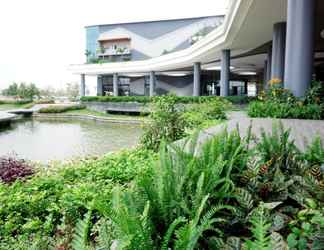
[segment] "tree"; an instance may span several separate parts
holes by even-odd
[[[68,97],[75,98],[79,95],[79,84],[75,82],[73,83],[67,83],[66,86],[66,94]]]
[[[10,84],[8,88],[3,90],[2,93],[5,96],[18,96],[18,84],[14,82],[13,84],[12,82],[11,86]]]
[[[17,96],[21,98],[30,99],[31,99],[35,96],[39,96],[40,95],[40,91],[39,90],[34,83],[27,84],[23,82],[22,81],[19,85],[15,82],[11,84],[7,89],[3,90],[2,94],[6,96]]]
[[[52,86],[48,86],[42,89],[40,89],[40,95],[46,97],[52,97],[56,95],[56,91],[55,90]]]
[[[25,97],[29,99],[31,99],[35,96],[39,96],[38,97],[40,96],[40,91],[36,86],[34,83],[31,83],[27,86],[26,93]]]

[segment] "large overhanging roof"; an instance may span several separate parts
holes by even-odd
[[[156,71],[168,71],[192,66],[194,62],[200,62],[204,64],[220,59],[220,52],[224,49],[231,49],[232,56],[236,56],[256,48],[272,39],[272,34],[273,24],[279,22],[286,20],[286,16],[287,0],[230,0],[228,11],[223,24],[205,37],[187,49],[145,60],[138,61],[120,62],[97,64],[92,64],[72,65],[68,68],[75,74],[100,75],[98,74],[125,73],[130,73]]]

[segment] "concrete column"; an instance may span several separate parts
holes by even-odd
[[[119,74],[115,73],[113,75],[113,94],[114,96],[118,96],[118,75]]]
[[[271,80],[272,64],[272,47],[271,45],[268,49],[267,56],[267,68],[266,77],[267,75],[266,80],[266,84],[265,86],[267,90],[269,87],[269,81]]]
[[[220,87],[221,88],[220,93],[221,96],[228,96],[229,94],[229,86],[230,68],[230,50],[222,50],[221,67]]]
[[[193,82],[193,96],[200,96],[201,92],[200,94],[200,82],[201,70],[201,66],[200,62],[196,62],[195,64],[194,62],[194,72],[193,79],[194,77]]]
[[[103,96],[103,80],[102,76],[97,76],[97,96]]]
[[[80,90],[80,94],[81,98],[83,96],[85,96],[85,74],[81,74]]]
[[[287,23],[286,53],[285,64],[285,87],[291,90],[294,95],[299,97],[304,96],[311,83],[313,66],[314,52],[314,34],[315,0],[288,0]]]
[[[149,96],[152,96],[150,97],[154,96],[155,92],[155,87],[156,81],[155,72],[153,71],[150,72],[149,85]]]
[[[272,54],[271,79],[279,79],[283,81],[284,79],[284,75],[285,55],[286,33],[286,23],[284,22],[280,22],[282,23],[278,23],[274,24],[273,35],[272,50]]]

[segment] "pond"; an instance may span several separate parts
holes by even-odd
[[[40,161],[45,163],[54,160],[67,160],[73,158],[83,157],[91,155],[99,156],[109,152],[116,151],[125,148],[129,148],[137,145],[142,132],[141,125],[134,125],[104,122],[98,122],[89,120],[65,119],[46,120],[38,119],[25,119],[12,123],[9,128],[0,130],[0,156],[9,155],[15,155],[19,158],[35,161]]]

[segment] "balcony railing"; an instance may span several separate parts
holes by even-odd
[[[97,52],[97,56],[111,56],[126,55],[130,55],[131,53],[130,49],[126,48],[118,48],[116,49],[101,49],[101,50]]]

